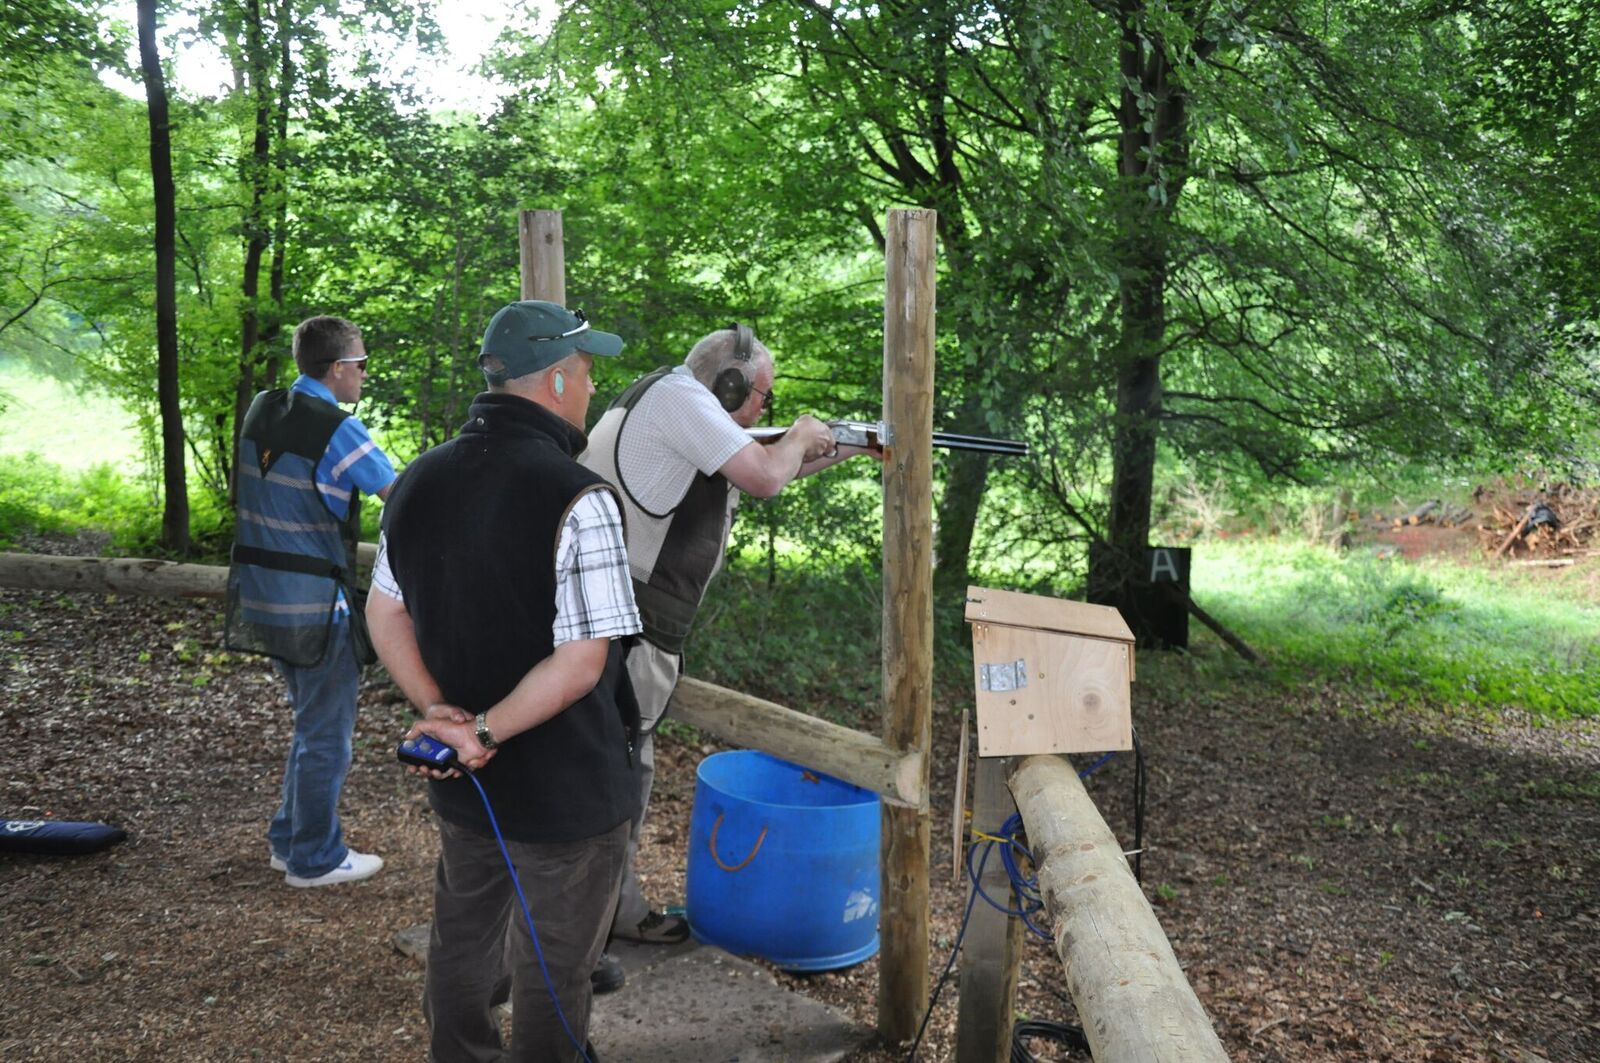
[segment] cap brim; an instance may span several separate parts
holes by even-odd
[[[591,328],[578,337],[577,351],[600,357],[617,357],[621,352],[625,343],[619,335],[596,330]]]

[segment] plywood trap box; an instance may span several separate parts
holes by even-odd
[[[1116,608],[1008,591],[969,586],[965,617],[972,625],[979,755],[984,757],[1119,750],[1132,748],[1130,685],[1134,677],[1134,636]]]

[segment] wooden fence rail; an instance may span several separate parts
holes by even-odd
[[[1122,852],[1071,764],[1059,756],[1029,756],[1013,769],[1008,780],[1037,866],[1040,889],[1054,927],[1057,953],[1065,968],[1067,985],[1097,1063],[1208,1063],[1228,1058]]]
[[[920,750],[902,751],[891,748],[880,739],[773,703],[693,678],[682,677],[675,689],[671,701],[673,717],[737,746],[757,749],[836,777],[879,794],[887,804],[914,809],[924,805],[923,781],[926,776],[926,755]]]

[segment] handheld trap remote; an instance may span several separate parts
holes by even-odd
[[[460,768],[456,761],[456,752],[454,748],[441,742],[430,736],[423,734],[413,739],[409,738],[401,741],[397,750],[397,758],[403,763],[441,771]]]

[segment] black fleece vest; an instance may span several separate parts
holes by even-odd
[[[489,392],[476,397],[460,435],[418,457],[401,475],[385,507],[384,526],[391,569],[401,588],[423,660],[447,701],[475,714],[504,698],[530,670],[552,653],[556,587],[555,558],[561,528],[572,503],[586,491],[612,489],[571,457],[584,443],[584,435],[538,405],[512,395]],[[631,818],[637,807],[638,784],[633,749],[639,714],[623,665],[621,642],[613,641],[602,678],[590,693],[542,725],[509,739],[479,775],[505,836],[527,842],[569,842],[600,834]],[[430,783],[434,810],[452,823],[487,834],[492,833],[479,796],[468,779]]]

